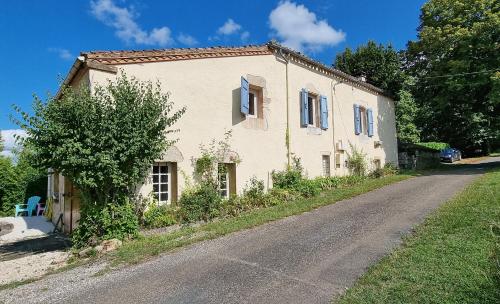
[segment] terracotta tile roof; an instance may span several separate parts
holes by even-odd
[[[186,60],[210,58],[225,57],[268,55],[274,54],[278,56],[281,54],[286,56],[294,61],[310,68],[340,79],[345,82],[368,89],[377,93],[389,96],[385,91],[348,74],[310,58],[303,54],[281,45],[274,40],[262,45],[252,45],[236,47],[218,47],[196,48],[170,49],[134,50],[108,51],[100,51],[82,52],[81,55],[85,58],[85,62],[112,66],[113,65],[156,62]]]
[[[251,45],[240,47],[219,47],[197,48],[173,49],[144,50],[104,51],[100,51],[84,52],[80,54],[87,59],[105,64],[122,64],[141,63],[165,61],[171,61],[208,58],[223,57],[245,56],[264,55],[269,55],[273,53],[266,44],[258,46]]]

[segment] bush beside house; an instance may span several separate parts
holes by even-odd
[[[47,191],[47,184],[46,175],[44,172],[33,167],[29,159],[29,154],[27,150],[22,150],[17,152],[17,161],[5,156],[0,156],[0,217],[9,216],[14,216],[15,205],[25,203],[30,196],[40,196],[44,203]]]
[[[82,207],[79,225],[73,235],[75,246],[79,247],[93,244],[101,240],[116,238],[122,239],[136,234],[138,229],[138,219],[133,208],[135,188],[145,178],[152,163],[176,141],[170,137],[175,130],[171,128],[185,111],[185,107],[175,111],[168,94],[162,93],[159,83],[145,82],[121,74],[113,81],[104,86],[96,85],[92,91],[86,85],[76,88],[64,87],[56,97],[50,97],[46,103],[36,97],[33,104],[34,116],[15,107],[21,118],[14,121],[28,133],[23,143],[29,147],[33,155],[32,159],[34,166],[46,171],[50,168],[68,178],[80,192]]]

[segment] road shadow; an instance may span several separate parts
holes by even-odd
[[[480,174],[490,170],[500,170],[500,161],[494,161],[487,161],[479,163],[471,164],[446,164],[442,163],[436,168],[429,169],[423,170],[414,170],[402,171],[402,173],[413,174],[417,176],[445,175],[471,175]]]
[[[19,241],[2,245],[0,245],[0,262],[12,260],[31,255],[36,254],[60,250],[65,250],[71,247],[71,243],[70,239],[63,235],[59,234],[51,234],[47,236]]]

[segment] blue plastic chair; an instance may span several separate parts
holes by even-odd
[[[28,199],[27,204],[19,204],[15,205],[15,216],[17,217],[19,213],[27,212],[28,216],[30,216],[31,217],[33,212],[40,201],[41,199],[41,197],[37,196],[33,196]]]

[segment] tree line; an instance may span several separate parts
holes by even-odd
[[[421,9],[417,40],[407,42],[407,48],[397,52],[391,45],[385,45],[370,41],[354,50],[347,48],[334,58],[334,66],[338,69],[357,77],[365,77],[366,81],[385,90],[396,100],[396,112],[398,137],[401,142],[437,141],[447,143],[468,153],[486,153],[500,148],[500,2],[495,0],[429,0]]]

